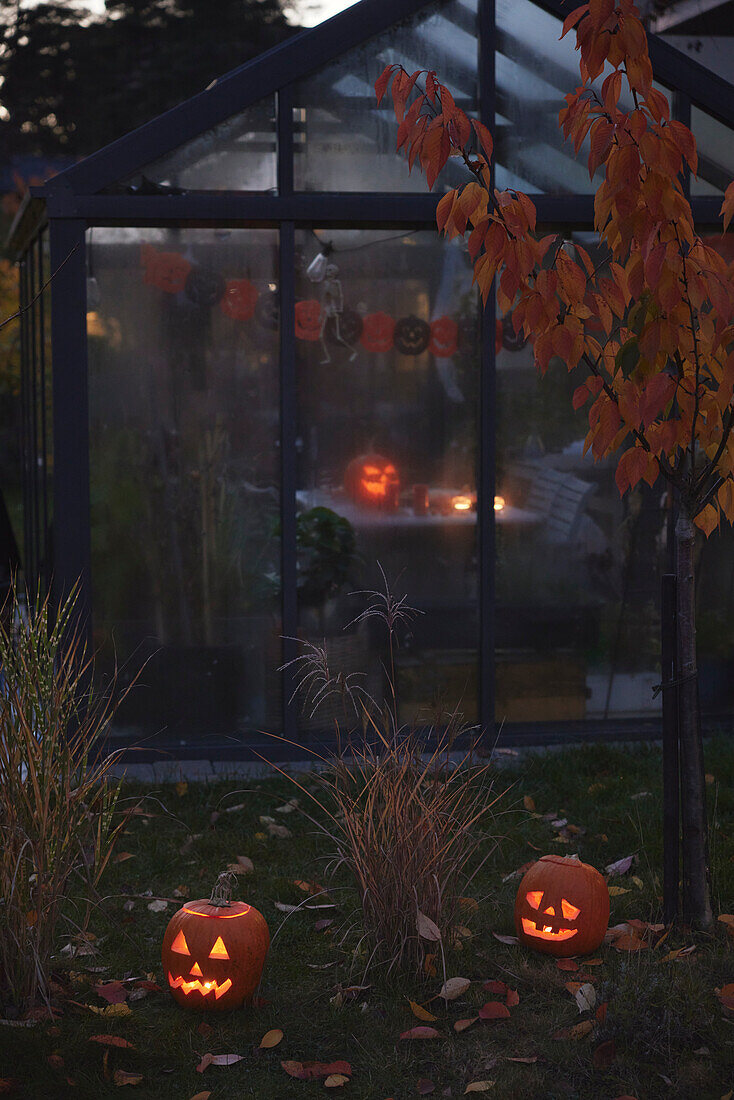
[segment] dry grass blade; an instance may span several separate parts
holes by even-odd
[[[114,709],[109,696],[97,695],[91,687],[92,667],[77,620],[75,594],[71,595],[53,620],[47,599],[37,598],[27,611],[15,594],[0,616],[0,666],[3,670],[0,697],[0,880],[2,891],[2,916],[0,920],[0,969],[3,997],[20,1008],[31,1006],[39,996],[47,999],[49,960],[54,949],[63,907],[77,904],[76,925],[85,923],[92,892],[108,861],[120,824],[114,821],[119,785],[109,781],[109,771],[117,756],[100,754],[101,741]]]

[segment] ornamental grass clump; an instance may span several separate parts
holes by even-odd
[[[97,694],[91,686],[93,662],[87,651],[78,621],[74,594],[63,604],[54,621],[47,599],[39,599],[26,611],[15,592],[4,608],[0,624],[0,1000],[7,1015],[31,1009],[39,1000],[49,1003],[50,964],[64,918],[76,933],[83,931],[98,880],[108,862],[122,822],[114,818],[120,784],[111,780],[110,770],[120,754],[102,754],[102,740],[115,708],[108,695]]]
[[[457,712],[442,716],[425,734],[400,724],[395,660],[400,625],[418,614],[392,595],[386,583],[384,592],[368,593],[372,601],[356,622],[372,617],[382,620],[386,628],[385,671],[385,702],[378,702],[363,688],[361,675],[332,675],[325,648],[308,643],[294,663],[298,668],[301,694],[311,700],[312,713],[327,700],[341,702],[344,715],[359,717],[351,726],[334,719],[338,750],[332,758],[318,755],[317,795],[299,784],[304,794],[316,801],[327,823],[321,825],[336,849],[332,870],[346,869],[359,895],[362,944],[369,964],[427,974],[441,967],[445,954],[467,931],[462,922],[472,879],[496,845],[487,832],[492,811],[498,800],[488,777],[489,764],[475,764],[475,745],[456,751],[460,735],[469,735]]]

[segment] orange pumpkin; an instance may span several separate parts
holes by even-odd
[[[520,884],[515,905],[515,925],[520,942],[538,951],[560,957],[588,954],[599,947],[607,930],[610,908],[609,894],[605,880],[595,868],[576,859],[546,854],[527,871]]]
[[[355,502],[377,508],[391,508],[397,505],[400,488],[399,476],[395,464],[382,455],[372,453],[359,456],[351,461],[347,467],[344,477],[344,487],[347,493]]]
[[[163,969],[173,998],[182,1006],[199,1010],[226,1010],[240,1007],[251,1000],[260,980],[270,942],[269,930],[263,916],[249,904],[229,900],[231,889],[226,873],[221,875],[210,899],[186,903],[172,918],[167,927],[162,946]]]

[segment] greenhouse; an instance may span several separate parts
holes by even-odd
[[[530,348],[490,309],[480,310],[465,243],[438,237],[434,212],[442,192],[464,181],[463,166],[452,160],[432,190],[397,152],[392,106],[375,102],[374,81],[387,63],[437,71],[464,110],[482,119],[495,135],[496,184],[531,194],[542,226],[584,243],[603,264],[592,233],[594,180],[557,131],[558,109],[579,81],[572,36],[558,40],[567,9],[555,0],[364,1],[220,78],[200,94],[35,188],[15,221],[12,244],[21,263],[24,534],[25,578],[60,599],[77,582],[101,676],[136,682],[118,713],[112,741],[141,753],[233,759],[267,748],[292,754],[332,738],[339,697],[315,712],[297,682],[299,641],[323,647],[332,670],[380,700],[388,690],[383,622],[361,612],[385,582],[414,609],[394,659],[401,720],[423,729],[443,727],[453,714],[506,742],[560,737],[659,736],[659,578],[668,566],[675,504],[662,483],[619,498],[613,464],[583,455],[584,417],[572,409],[573,380],[560,363],[539,381]],[[687,181],[698,229],[731,257],[732,239],[720,236],[721,195],[734,174],[734,87],[664,41],[650,37],[656,83],[699,142],[700,172]],[[734,710],[734,551],[728,529],[707,542],[699,596],[700,702],[708,727],[730,726]]]

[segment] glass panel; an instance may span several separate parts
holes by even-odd
[[[249,107],[139,170],[116,187],[151,194],[151,185],[189,190],[265,192],[276,189],[276,151],[274,98],[270,96]]]
[[[126,682],[148,661],[118,717],[117,735],[155,734],[176,744],[280,724],[279,519],[279,334],[267,310],[276,280],[278,234],[268,230],[94,228],[88,235],[90,267],[97,284],[96,308],[88,313],[93,617],[96,643],[108,670],[116,658]]]
[[[21,444],[25,453],[30,443],[22,429],[26,392],[21,393],[21,323],[17,320],[0,331],[0,468],[3,473],[0,488],[0,601],[4,604],[12,574],[18,570],[20,562],[19,546],[23,549],[24,518],[23,509],[24,456],[21,452]],[[17,313],[20,303],[20,269],[6,259],[0,259],[0,317],[7,318]]]
[[[691,195],[722,195],[734,177],[734,131],[693,104],[691,111],[691,129],[696,139],[699,159],[699,168],[698,177],[691,176]]]
[[[374,82],[387,64],[400,61],[408,70],[434,68],[451,89],[458,104],[470,114],[477,108],[477,0],[451,0],[447,3],[428,5],[420,14],[346,53],[294,87],[295,154],[294,159],[295,188],[308,191],[425,191],[425,177],[416,169],[409,175],[404,158],[396,155],[396,124],[390,103],[376,107]],[[448,189],[465,180],[463,171],[451,161],[435,187]]]
[[[312,283],[303,269],[318,253],[320,245],[313,232],[303,230],[298,241],[303,262],[297,289],[299,603],[300,636],[316,643],[324,640],[333,673],[364,674],[358,683],[378,701],[386,699],[386,640],[382,623],[373,619],[342,629],[365,608],[366,596],[358,590],[383,588],[380,565],[396,593],[421,612],[401,634],[397,676],[401,721],[425,726],[457,705],[469,722],[477,719],[478,573],[476,539],[476,474],[479,361],[476,296],[466,250],[461,242],[443,243],[432,230],[396,235],[383,231],[337,231],[320,234],[333,248],[323,282]],[[333,701],[312,718],[305,704],[301,715],[302,729],[330,728],[330,720],[343,714],[341,703]]]
[[[615,459],[597,462],[581,451],[588,426],[585,411],[573,412],[571,397],[579,379],[556,360],[542,379],[534,368],[531,346],[519,344],[507,322],[497,362],[497,491],[506,504],[497,514],[496,607],[497,652],[496,721],[527,723],[658,715],[661,700],[653,700],[652,686],[659,682],[659,576],[666,559],[667,521],[665,486],[660,482],[651,489],[645,483],[621,499],[614,480]],[[579,238],[597,264],[604,259],[591,236]]]
[[[589,144],[588,137],[575,156],[572,143],[566,143],[558,126],[558,114],[566,94],[575,90],[579,84],[579,56],[575,49],[575,36],[572,32],[559,42],[563,23],[528,0],[496,0],[496,105],[495,124],[496,180],[498,188],[516,188],[527,193],[590,193],[596,191],[602,175],[599,170],[590,181],[587,166]],[[626,89],[620,99],[620,106],[628,111],[633,105]],[[609,65],[594,84],[599,87],[612,69]],[[669,90],[656,83],[655,87],[670,97]]]

